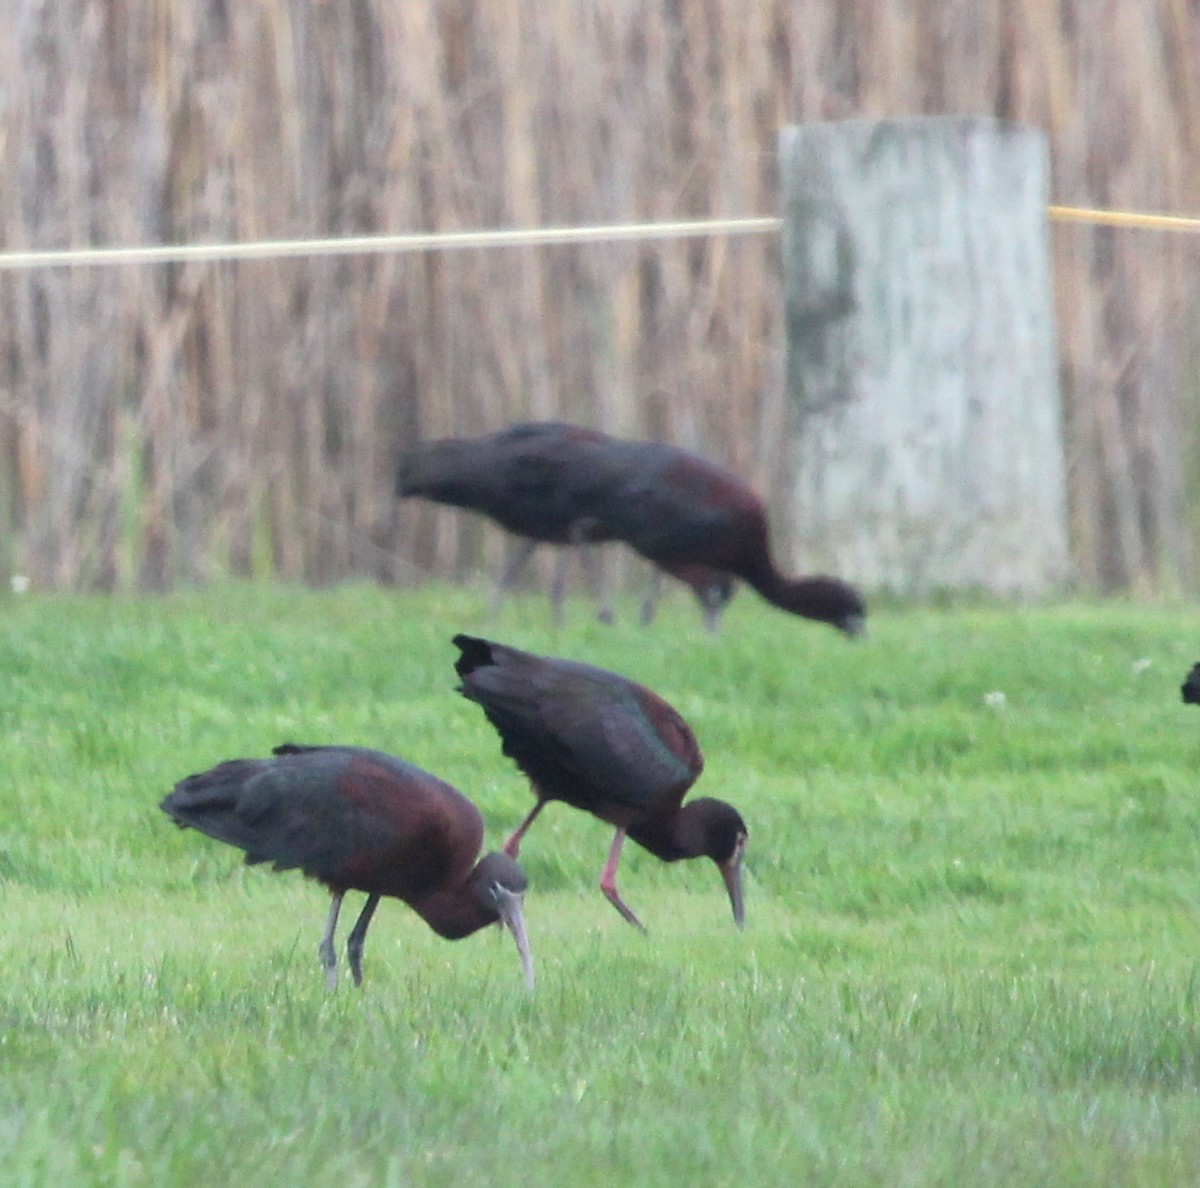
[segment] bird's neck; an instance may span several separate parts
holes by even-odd
[[[638,844],[665,863],[696,857],[704,853],[704,838],[698,822],[687,810],[688,805],[670,816],[657,818],[628,827],[627,835]]]
[[[496,921],[496,913],[488,913],[473,895],[467,885],[435,892],[418,900],[411,901],[410,905],[438,935],[451,940],[461,939]]]
[[[787,612],[818,621],[830,621],[825,591],[821,583],[807,578],[793,578],[780,573],[769,557],[753,576],[747,575],[746,579],[762,597],[775,606]]]
[[[796,583],[777,568],[771,549],[770,540],[764,520],[746,526],[745,534],[738,543],[736,558],[732,557],[725,568],[746,582],[768,601],[785,609],[784,604],[790,595],[791,587]]]

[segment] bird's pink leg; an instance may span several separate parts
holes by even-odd
[[[634,913],[622,900],[616,887],[616,871],[625,834],[625,829],[620,827],[616,831],[607,861],[601,875],[600,884],[601,890],[623,918],[644,932],[646,928]]]
[[[544,806],[546,801],[539,799],[532,810],[509,838],[503,848],[505,853],[513,858],[517,858],[521,841],[528,830]]]
[[[327,987],[329,991],[335,990],[337,985],[337,962],[334,937],[343,896],[342,892],[334,892],[325,930],[318,948],[320,960],[325,972]]]

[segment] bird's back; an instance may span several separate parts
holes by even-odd
[[[691,563],[737,573],[745,555],[765,543],[766,523],[762,502],[748,485],[727,469],[688,451],[660,443],[636,443],[636,453],[620,483],[614,485],[597,516],[603,528],[651,560],[669,569]]]
[[[336,890],[359,889],[412,901],[443,886],[460,883],[471,870],[482,843],[483,825],[478,809],[457,790],[414,765],[381,752],[352,747],[300,747],[285,745],[270,759],[234,759],[180,781],[160,806],[177,821],[245,851],[247,863],[272,862],[277,870],[296,868]]]
[[[702,769],[703,759],[694,735],[677,711],[652,691],[611,672],[573,661],[543,657],[461,634],[453,640],[462,653],[455,668],[462,681],[459,692],[479,704],[502,738],[504,753],[514,759],[535,786],[542,799],[559,799],[620,826],[677,808]]]
[[[552,544],[601,539],[588,524],[590,506],[599,491],[606,490],[615,480],[614,468],[624,465],[619,443],[599,432],[559,422],[518,424],[482,437],[431,441],[411,448],[400,461],[396,494],[421,497],[485,514],[513,533]]]

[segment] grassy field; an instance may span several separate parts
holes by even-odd
[[[0,607],[0,1184],[748,1185],[1180,1184],[1200,1182],[1200,795],[1200,713],[1179,703],[1178,683],[1200,650],[1195,610],[1073,604],[1049,608],[879,608],[861,643],[783,616],[742,595],[716,639],[702,632],[695,608],[676,595],[654,628],[593,625],[582,602],[557,632],[541,599],[524,599],[488,625],[480,591],[437,589],[409,595],[355,587],[326,593],[237,587],[155,601],[10,597]],[[438,939],[405,906],[385,900],[367,941],[364,987],[327,995],[315,956],[328,896],[304,878],[242,867],[237,851],[170,824],[156,805],[177,779],[227,757],[265,754],[276,741],[340,741],[389,749],[451,780],[481,806],[495,848],[532,801],[479,710],[453,693],[451,634],[461,629],[601,664],[652,685],[691,720],[708,759],[696,791],[732,800],[750,823],[746,932],[735,931],[718,873],[707,861],[666,867],[630,845],[622,864],[622,893],[650,928],[645,937],[623,923],[595,888],[611,830],[560,805],[549,808],[522,848],[538,989],[527,995],[511,940],[489,931],[453,945]]]

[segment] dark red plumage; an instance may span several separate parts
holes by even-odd
[[[231,760],[180,781],[160,805],[176,822],[244,850],[246,863],[272,862],[276,871],[296,868],[327,886],[334,898],[319,951],[330,989],[336,984],[335,926],[345,891],[364,891],[369,897],[348,939],[347,949],[354,981],[361,985],[361,956],[367,928],[381,896],[406,901],[441,937],[460,939],[495,921],[503,921],[514,935],[531,986],[533,974],[521,909],[527,879],[509,855],[492,853],[475,863],[483,840],[483,820],[476,806],[450,785],[410,763],[378,751],[346,746],[307,747],[285,744],[274,749],[273,758]]]
[[[536,541],[586,545],[617,540],[628,544],[656,567],[651,588],[643,604],[642,621],[652,621],[662,572],[688,584],[703,607],[707,625],[715,630],[740,578],[775,606],[795,614],[829,624],[852,636],[863,630],[866,606],[859,592],[841,579],[824,576],[792,578],[780,573],[772,557],[765,506],[751,488],[731,472],[695,454],[661,443],[618,440],[596,431],[559,423],[530,423],[478,438],[445,440],[414,447],[401,462],[396,491],[482,512],[527,541],[497,584],[502,595],[531,554]],[[593,590],[600,588],[591,552],[584,555]],[[555,585],[555,614],[561,617],[561,570]],[[601,617],[610,618],[606,602]]]
[[[771,604],[788,612],[828,624],[851,636],[863,631],[866,607],[860,592],[846,582],[830,576],[790,577],[780,572],[771,554],[766,508],[759,496],[735,474],[693,453],[660,443],[639,443],[637,460],[611,488],[592,514],[604,533],[624,542],[666,572],[691,586],[703,603],[714,574],[744,580]],[[718,599],[708,621],[714,628],[723,602]]]
[[[717,799],[702,798],[683,804],[684,797],[704,767],[700,748],[690,727],[668,703],[648,689],[609,671],[573,661],[543,657],[460,633],[452,640],[461,653],[455,665],[462,695],[479,704],[502,738],[503,750],[527,774],[538,802],[504,847],[515,858],[525,832],[547,801],[561,800],[617,827],[600,887],[624,918],[641,927],[640,921],[622,901],[616,887],[616,871],[623,839],[627,835],[663,861],[707,856],[716,862],[726,883],[737,924],[743,924],[741,865],[749,830],[735,808]]]

